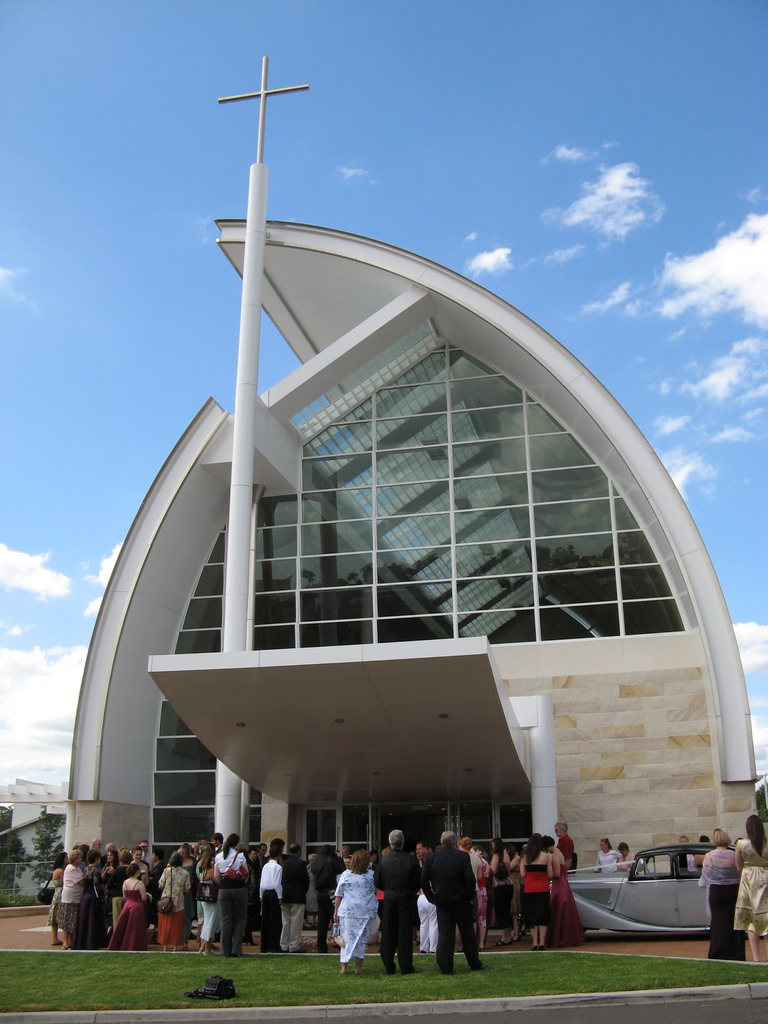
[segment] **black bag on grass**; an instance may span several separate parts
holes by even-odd
[[[218,974],[207,979],[202,990],[198,989],[184,994],[188,997],[193,998],[210,999],[219,1000],[232,998],[236,996],[236,992],[233,980],[224,978]]]

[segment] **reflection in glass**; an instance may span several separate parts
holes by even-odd
[[[536,543],[537,564],[539,572],[549,570],[583,568],[613,565],[613,547],[610,533],[589,535],[561,537],[551,541],[543,540]]]
[[[302,521],[306,524],[320,522],[350,519],[369,518],[372,513],[372,488],[356,489],[348,489],[305,493],[302,499]]]
[[[259,529],[257,533],[256,556],[257,560],[276,558],[284,558],[296,555],[296,526],[276,527],[272,529]]]
[[[317,455],[328,456],[344,455],[353,452],[363,452],[372,449],[372,430],[370,422],[356,421],[337,424],[323,431],[304,446],[304,455],[309,456]]]
[[[212,630],[202,630],[179,633],[174,652],[176,654],[209,653],[219,653],[221,649],[221,628]]]
[[[539,434],[564,432],[565,428],[552,416],[540,406],[529,402],[527,407],[528,427],[529,434]]]
[[[167,846],[177,846],[182,842],[187,841],[189,836],[210,836],[214,828],[214,807],[205,808],[190,808],[182,807],[154,808],[153,813],[153,841],[157,844]]]
[[[377,594],[378,617],[400,615],[418,615],[451,612],[453,603],[450,583],[439,585],[378,586]]]
[[[616,497],[615,502],[615,507],[616,521],[618,530],[639,530],[639,526],[634,516],[628,507],[624,499]]]
[[[348,521],[331,524],[313,524],[302,526],[302,554],[307,555],[357,551],[370,551],[372,547],[371,520],[359,521]]]
[[[380,583],[414,581],[418,580],[429,581],[451,578],[451,550],[447,548],[426,548],[378,553],[378,579]]]
[[[258,626],[254,628],[254,650],[291,649],[295,647],[295,625],[271,625],[269,626]]]
[[[447,448],[439,446],[424,448],[380,453],[377,460],[377,475],[379,484],[448,478],[448,455]]]
[[[609,491],[608,478],[598,466],[582,468],[539,472],[532,474],[534,502],[546,502],[584,498],[608,497]]]
[[[218,536],[208,561],[208,563],[223,563],[225,555],[225,533],[223,530]]]
[[[341,646],[373,643],[373,636],[372,625],[370,621],[353,621],[319,622],[301,625],[300,630],[300,640],[302,648],[322,646]]]
[[[158,735],[163,736],[192,735],[192,731],[185,724],[168,701],[164,699],[161,708],[160,724]]]
[[[156,742],[156,771],[196,771],[215,768],[215,757],[202,743],[198,738],[191,737],[158,738]]]
[[[610,604],[590,606],[583,605],[575,608],[561,607],[540,607],[541,636],[542,641],[619,635],[618,606]]]
[[[454,491],[456,509],[475,509],[487,507],[527,504],[528,498],[527,474],[512,474],[503,476],[481,477],[472,477],[455,481]]]
[[[154,776],[154,796],[156,805],[213,805],[215,797],[215,771],[205,772],[172,772],[166,773],[156,772]]]
[[[331,555],[320,557],[306,557],[301,559],[301,588],[348,586],[372,583],[372,557],[369,551],[362,554]]]
[[[564,468],[572,466],[589,465],[594,461],[578,443],[574,438],[567,434],[554,434],[530,437],[531,465],[532,470]]]
[[[615,600],[617,595],[615,573],[612,567],[604,569],[557,573],[538,574],[539,592],[542,598],[560,604],[571,604]]]
[[[459,442],[485,438],[523,437],[525,431],[522,405],[513,407],[483,409],[470,412],[453,412],[451,419],[454,440]]]
[[[506,610],[494,612],[478,612],[459,617],[458,631],[459,637],[480,636],[487,636],[492,643],[529,643],[536,640],[534,610]]]
[[[370,618],[372,614],[372,595],[371,588],[342,588],[333,590],[304,590],[301,596],[301,611],[302,621],[306,621]]]
[[[195,597],[214,596],[221,596],[223,593],[223,565],[206,565],[202,570],[195,592]]]
[[[607,532],[611,530],[610,504],[608,500],[590,500],[535,506],[534,515],[537,537],[560,535],[566,535],[579,532],[584,533],[594,533]]]
[[[492,370],[479,360],[457,349],[449,350],[450,373],[451,379],[455,380],[467,377],[490,376],[497,376],[497,372]]]
[[[222,620],[222,601],[221,596],[201,599],[195,598],[190,601],[182,629],[195,629],[216,628],[221,626]]]
[[[295,591],[287,594],[256,594],[254,600],[254,622],[258,625],[263,625],[277,623],[290,623],[295,622]]]
[[[303,460],[302,467],[303,487],[304,491],[334,489],[344,487],[370,486],[372,482],[371,453],[362,453],[358,455],[342,458],[326,459],[316,458]]]
[[[512,577],[506,576],[459,581],[457,585],[458,605],[460,612],[493,610],[499,608],[510,608],[533,607],[534,603],[532,576],[524,576]]]
[[[456,547],[456,570],[457,578],[527,572],[531,571],[530,544],[508,543],[488,543],[472,545],[461,545]]]
[[[378,620],[378,640],[381,643],[452,638],[453,634],[452,618],[448,616],[423,616],[403,618],[383,619]]]
[[[447,444],[448,440],[447,417],[444,413],[439,415],[427,416],[414,416],[404,419],[390,419],[380,420],[377,424],[377,450]]]
[[[296,558],[290,558],[271,561],[267,560],[255,563],[254,588],[256,593],[278,591],[286,591],[295,589],[296,582]]]
[[[453,444],[454,473],[457,477],[516,472],[524,472],[526,468],[525,440],[521,438],[503,442],[495,441],[478,444]]]
[[[390,518],[377,521],[378,548],[396,548],[434,546],[446,545],[450,543],[450,520],[448,515],[437,515],[435,516],[412,516],[405,518]]]
[[[522,538],[530,535],[528,506],[526,506],[508,509],[492,510],[468,513],[456,513],[455,518],[456,538],[457,542],[468,542],[493,541]]]
[[[445,511],[449,510],[449,490],[447,481],[430,481],[401,485],[390,485],[380,486],[377,491],[378,515],[411,515],[419,513]]]
[[[262,497],[257,508],[257,523],[258,527],[267,526],[281,526],[295,524],[297,520],[297,500],[295,495]]]
[[[437,384],[425,384],[385,389],[377,392],[376,410],[377,418],[388,417],[399,417],[446,411],[447,406],[446,391],[444,383]]]
[[[453,380],[451,387],[452,408],[455,410],[460,408],[473,409],[482,407],[520,405],[523,400],[522,391],[501,376],[473,379]]]
[[[625,631],[627,635],[649,634],[682,631],[684,627],[674,599],[654,601],[634,602],[624,602]]]
[[[622,568],[621,573],[622,591],[625,600],[650,598],[671,596],[671,592],[667,581],[660,566],[655,565],[639,568]]]
[[[618,534],[619,559],[621,564],[636,564],[652,562],[656,561],[654,552],[646,538],[640,531],[635,532],[623,532]]]

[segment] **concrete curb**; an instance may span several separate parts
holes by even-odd
[[[160,1024],[164,1022],[181,1021],[185,1024],[209,1024],[216,1021],[226,1021],[230,1024],[242,1022],[310,1018],[319,1020],[382,1016],[420,1016],[455,1013],[459,1014],[512,1011],[527,1009],[554,1009],[579,1005],[618,1005],[630,1003],[679,1002],[706,999],[726,1000],[731,999],[747,1000],[768,999],[768,982],[737,985],[596,993],[462,1000],[312,1006],[258,1007],[235,1007],[210,1003],[188,1009],[64,1012],[2,1013],[2,1024],[134,1024]]]

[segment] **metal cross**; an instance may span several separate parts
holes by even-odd
[[[263,163],[264,136],[266,113],[266,103],[267,97],[276,94],[307,90],[310,88],[309,84],[273,89],[267,89],[268,68],[269,58],[264,56],[262,66],[262,72],[261,91],[252,93],[230,96],[218,99],[219,104],[254,98],[260,98],[260,106],[257,153],[257,163]]]

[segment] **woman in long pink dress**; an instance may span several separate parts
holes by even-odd
[[[491,870],[485,856],[485,849],[481,846],[475,845],[472,849],[481,862],[477,882],[477,900],[478,904],[477,923],[477,938],[479,950],[484,950],[487,932],[488,894],[488,888],[491,877]]]
[[[145,905],[148,895],[141,877],[140,865],[134,861],[127,869],[127,877],[123,885],[122,893],[124,900],[123,906],[109,942],[108,950],[135,951],[147,951],[147,927]]]
[[[564,947],[584,944],[585,939],[574,898],[567,877],[567,871],[563,854],[557,847],[554,838],[545,835],[543,839],[545,850],[552,856],[553,876],[550,895],[550,922],[545,941],[548,947]]]

